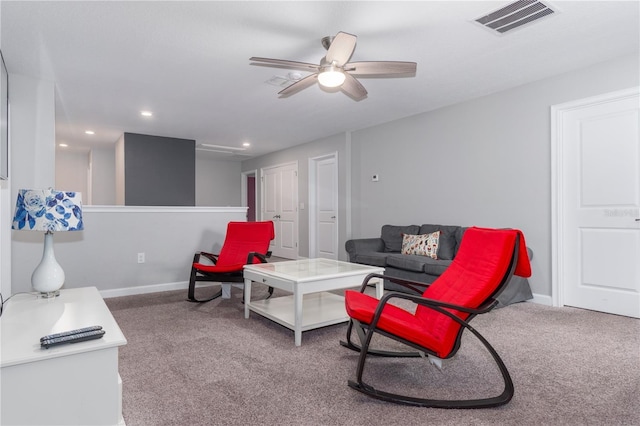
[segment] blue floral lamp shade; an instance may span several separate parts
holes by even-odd
[[[60,191],[52,189],[20,189],[18,193],[15,212],[11,229],[45,232],[43,259],[33,272],[31,280],[33,288],[45,297],[55,297],[64,283],[65,277],[63,269],[56,261],[53,249],[53,232],[66,231],[79,231],[85,229],[82,217],[82,210],[81,193]]]

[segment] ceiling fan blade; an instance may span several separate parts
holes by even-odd
[[[367,91],[357,79],[349,74],[350,73],[345,73],[345,80],[341,87],[340,87],[343,92],[352,98],[357,101],[364,99],[367,95]]]
[[[319,65],[315,64],[286,60],[256,57],[252,57],[248,60],[259,63],[254,65],[271,66],[281,68],[285,68],[307,70],[316,71],[319,69]]]
[[[296,93],[316,83],[318,74],[314,73],[288,86],[278,93],[282,97],[291,95]]]
[[[347,62],[353,53],[355,48],[357,36],[342,32],[338,32],[332,41],[326,55],[326,61],[330,63],[335,61],[340,67]]]
[[[373,75],[411,74],[416,74],[417,64],[414,62],[384,61],[371,61],[369,62],[355,62],[347,63],[344,67],[345,70],[354,75],[360,76]]]

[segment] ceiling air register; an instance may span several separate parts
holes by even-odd
[[[535,0],[519,0],[488,14],[476,19],[475,22],[494,32],[501,34],[531,23],[545,17],[552,15],[557,12],[546,3]]]

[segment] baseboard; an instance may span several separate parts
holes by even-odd
[[[533,293],[533,299],[528,300],[528,302],[540,304],[548,306],[553,306],[553,301],[551,296]]]
[[[181,282],[165,283],[116,289],[99,291],[103,298],[109,298],[152,293],[177,290],[186,290],[188,287],[188,281],[183,281]],[[553,306],[552,296],[533,293],[533,299],[528,300],[527,302],[540,304],[548,306]],[[216,283],[198,283],[198,288],[213,285],[219,285]]]
[[[122,288],[118,289],[104,290],[99,291],[103,298],[108,298],[143,294],[160,292],[178,290],[187,290],[188,286],[188,281],[183,281],[179,282],[167,283]],[[198,287],[206,286],[198,283]]]

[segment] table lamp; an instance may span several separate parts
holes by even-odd
[[[36,291],[40,292],[42,297],[49,298],[59,295],[59,289],[63,286],[65,278],[64,271],[55,258],[53,247],[53,232],[64,231],[78,231],[83,229],[81,193],[60,191],[50,189],[22,189],[18,191],[15,213],[11,229],[45,232],[43,258],[34,271],[31,278],[32,286]]]

